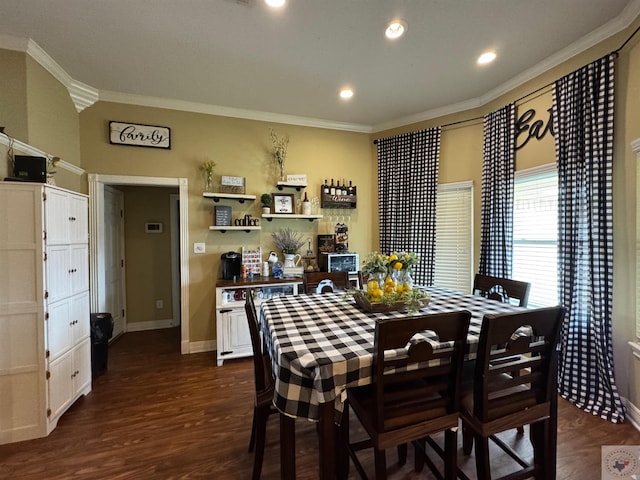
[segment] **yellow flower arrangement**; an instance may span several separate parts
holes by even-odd
[[[369,302],[376,304],[403,306],[410,310],[416,310],[428,302],[428,294],[419,288],[413,288],[409,275],[413,266],[419,262],[419,257],[413,252],[393,252],[387,256],[375,251],[368,253],[363,262],[362,271],[369,276],[365,291],[357,290],[352,292],[354,296],[364,298]]]
[[[205,162],[200,166],[200,170],[203,172],[204,176],[205,187],[205,191],[210,191],[213,185],[213,172],[216,165],[215,161],[211,160]]]

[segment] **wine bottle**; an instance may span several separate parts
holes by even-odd
[[[345,195],[345,197],[348,193],[346,182],[346,181],[343,177],[342,191],[342,195]]]
[[[327,194],[327,196],[330,192],[329,188],[328,181],[326,178],[324,182],[322,189],[323,187],[323,194]]]
[[[337,179],[336,191],[336,195],[342,195],[342,190],[340,185],[340,181],[338,180]]]
[[[348,190],[348,195],[353,195],[353,189],[352,182],[350,179],[349,184],[349,186],[347,192]]]
[[[311,215],[311,203],[308,198],[307,193],[305,190],[304,199],[302,205],[303,214],[306,215]]]
[[[336,193],[336,189],[335,187],[333,178],[331,179],[330,190],[330,195],[335,195]]]

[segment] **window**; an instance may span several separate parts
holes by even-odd
[[[438,190],[436,210],[436,235],[434,277],[434,285],[448,288],[467,293],[471,291],[473,230],[472,211],[473,186],[471,181],[439,185]]]
[[[558,282],[557,255],[558,222],[557,218],[558,202],[557,171],[554,163],[540,167],[516,172],[514,189],[513,278],[531,283],[528,305],[532,307],[550,306],[558,304],[557,286]]]

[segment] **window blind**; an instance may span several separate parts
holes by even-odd
[[[514,225],[513,278],[531,283],[528,305],[532,307],[550,306],[558,304],[557,273],[557,247],[558,225],[557,221],[558,201],[557,172],[555,163],[522,171],[516,172],[514,188]]]
[[[472,182],[461,182],[459,183],[443,184],[439,185],[436,206],[436,235],[434,284],[440,287],[450,288],[465,293],[470,293],[471,289],[472,270],[473,260],[472,256],[473,248],[473,219],[472,212],[473,186]]]

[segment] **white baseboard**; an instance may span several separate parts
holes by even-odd
[[[140,322],[135,322],[127,323],[127,332],[143,331],[150,330],[170,328],[176,326],[173,319],[166,319],[164,320],[156,320]]]
[[[636,430],[640,431],[640,409],[626,399],[623,399],[627,410],[627,419],[636,429]]]
[[[199,353],[213,351],[217,348],[217,344],[216,339],[212,339],[214,340],[210,340],[195,342],[191,342],[189,345],[189,353]]]

